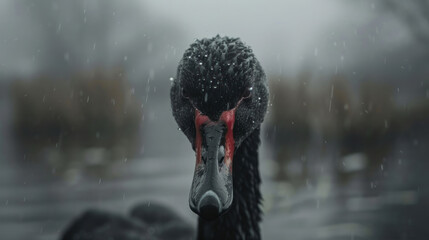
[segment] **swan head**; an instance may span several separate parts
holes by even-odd
[[[213,220],[230,209],[233,199],[233,170],[234,154],[241,144],[262,122],[267,109],[268,99],[268,91],[264,73],[251,48],[244,44],[239,38],[217,37],[197,40],[186,50],[179,64],[176,77],[171,88],[171,100],[173,115],[180,128],[189,140],[196,154],[195,169],[189,200],[190,208],[201,217],[207,220]]]

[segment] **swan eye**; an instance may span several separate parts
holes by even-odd
[[[182,87],[181,91],[182,97],[187,98],[189,98],[189,93],[186,89]]]
[[[250,97],[252,93],[253,87],[248,87],[248,89],[247,87],[243,93],[242,97],[244,98],[248,98]]]

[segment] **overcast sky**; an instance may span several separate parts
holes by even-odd
[[[309,0],[273,0],[269,1],[227,0],[183,0],[179,1],[163,0],[145,0],[143,1],[124,1],[119,4],[133,4],[141,8],[141,19],[147,15],[175,26],[182,34],[177,37],[177,59],[181,55],[186,47],[196,38],[209,37],[218,34],[239,37],[252,47],[267,72],[277,74],[295,75],[304,69],[317,70],[330,74],[339,71],[353,72],[359,70],[358,65],[364,65],[366,69],[389,61],[387,53],[404,45],[409,39],[409,34],[399,21],[381,14],[375,1],[365,1],[361,2],[332,0],[327,1]],[[7,33],[0,38],[0,72],[32,72],[37,66],[37,55],[40,50],[40,38],[31,22],[24,16],[26,12],[20,9],[14,0],[2,0],[0,4],[0,31]],[[128,18],[129,22],[144,21],[135,16],[136,10],[128,15],[123,13],[122,18]],[[129,33],[137,30],[139,24],[129,24],[128,27],[123,25],[120,29]],[[116,36],[134,36],[117,30]],[[110,51],[118,51],[119,47],[112,47]],[[83,21],[70,24],[79,26]],[[62,31],[67,31],[64,22]],[[81,1],[87,5],[91,1]],[[120,55],[119,60],[127,57]],[[60,27],[60,21],[54,25]],[[70,35],[68,39],[76,36]]]
[[[152,0],[144,2],[148,7],[185,27],[187,42],[192,42],[194,38],[212,36],[218,33],[222,35],[237,36],[247,43],[251,45],[266,69],[273,72],[290,72],[295,73],[302,70],[303,63],[313,63],[314,67],[335,70],[347,64],[351,65],[374,57],[374,51],[381,56],[377,61],[383,60],[382,52],[396,47],[405,42],[408,36],[407,32],[402,29],[399,23],[385,16],[380,16],[377,5],[369,0],[359,3],[347,1],[288,0],[254,1],[239,0],[233,1],[186,0],[182,1]]]

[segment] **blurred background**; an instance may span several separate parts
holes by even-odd
[[[124,214],[136,203],[156,201],[170,206],[188,221],[196,224],[196,216],[188,208],[188,197],[194,166],[194,155],[189,142],[177,127],[171,114],[169,90],[179,60],[185,49],[196,39],[217,35],[239,37],[252,47],[266,72],[271,89],[269,112],[263,127],[263,142],[260,154],[264,216],[262,226],[262,239],[428,239],[429,232],[425,222],[429,216],[429,126],[429,2],[425,0],[405,1],[395,0],[333,1],[210,1],[185,0],[181,1],[45,0],[1,0],[0,5],[0,186],[0,231],[3,239],[57,239],[69,222],[87,208],[98,208]]]

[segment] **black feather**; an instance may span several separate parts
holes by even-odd
[[[199,220],[197,239],[212,240],[244,239],[257,240],[261,238],[259,223],[261,219],[260,203],[262,198],[259,188],[261,182],[258,165],[258,149],[260,142],[260,126],[266,113],[268,101],[268,91],[265,75],[258,61],[250,48],[237,38],[215,36],[214,38],[197,40],[185,53],[179,64],[176,77],[172,86],[170,96],[173,115],[178,124],[190,141],[193,147],[195,142],[195,107],[212,120],[216,121],[222,112],[237,107],[233,132],[236,147],[233,162],[233,202],[228,212],[213,221]],[[153,203],[149,205],[145,203],[132,209],[128,217],[95,210],[87,211],[73,222],[63,234],[62,240],[99,240],[104,239],[119,240],[130,240],[153,239],[164,240],[173,239],[182,240],[194,238],[194,230],[176,214],[166,207]]]

